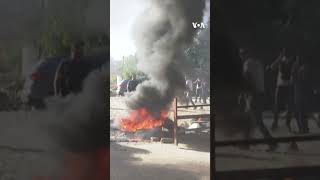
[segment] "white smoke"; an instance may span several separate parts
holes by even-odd
[[[95,146],[103,142],[92,142],[95,141],[102,141],[106,144],[109,137],[107,135],[107,111],[106,107],[107,99],[107,82],[108,72],[105,68],[104,70],[98,70],[91,72],[85,80],[82,92],[76,95],[72,94],[65,98],[58,98],[48,99],[47,103],[48,105],[48,113],[52,118],[49,117],[47,126],[49,131],[56,135],[52,137],[57,139],[57,143],[62,143],[63,146],[74,150],[92,148],[91,146]]]
[[[109,110],[106,105],[108,100],[107,93],[109,71],[106,69],[101,70],[97,70],[89,74],[84,83],[83,91],[76,95],[70,95],[65,98],[56,97],[47,99],[47,109],[40,111],[5,113],[1,116],[2,123],[0,141],[0,146],[6,146],[21,149],[31,149],[45,151],[39,155],[40,159],[33,160],[39,164],[35,164],[30,167],[23,167],[16,173],[22,173],[26,176],[30,177],[41,174],[61,174],[59,173],[64,157],[62,152],[65,151],[81,152],[102,147],[106,147],[109,141],[108,130],[108,119],[107,114]],[[47,165],[40,166],[40,162]]]

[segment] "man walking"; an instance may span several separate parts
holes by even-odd
[[[200,78],[196,78],[198,79],[193,83],[196,85],[196,91],[195,102],[196,104],[199,96],[199,103],[201,100],[202,86],[202,80],[201,82]]]
[[[242,55],[242,57],[245,57],[243,67],[243,74],[246,80],[250,83],[251,87],[251,89],[248,93],[247,100],[249,103],[249,113],[251,118],[257,123],[258,127],[263,135],[265,139],[271,139],[272,137],[270,133],[266,127],[263,121],[263,115],[262,115],[264,108],[263,109],[264,103],[264,93],[265,89],[264,84],[264,67],[263,65],[258,59],[250,57],[247,55],[248,56]],[[269,149],[266,151],[273,151],[276,149],[277,145],[274,143],[269,143]]]
[[[305,62],[298,56],[297,56],[292,68],[292,78],[291,80],[293,85],[294,91],[294,97],[295,111],[297,122],[299,129],[299,133],[308,133],[309,131],[308,124],[308,120],[306,117],[307,112],[307,108],[308,94],[310,90],[310,85],[308,81],[307,70],[307,68]]]
[[[286,120],[286,124],[290,132],[291,128],[290,124],[292,116],[293,92],[292,86],[290,82],[292,66],[292,62],[290,58],[286,55],[285,49],[284,49],[278,58],[271,64],[270,69],[273,70],[278,70],[277,79],[275,95],[274,112],[274,120],[272,124],[272,130],[276,130],[278,127],[278,123],[279,113],[281,109],[281,107],[285,106],[287,110]]]
[[[194,109],[196,109],[195,105],[192,99],[193,91],[193,84],[192,80],[187,78],[188,77],[185,77],[186,83],[186,89],[185,93],[186,97],[186,104],[188,107],[190,101],[194,107]]]

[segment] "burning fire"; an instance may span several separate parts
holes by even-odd
[[[151,129],[162,126],[167,119],[168,115],[168,112],[164,111],[161,112],[159,118],[155,118],[146,108],[141,108],[141,109],[134,111],[130,113],[129,117],[121,119],[121,123],[120,125],[122,130],[124,131],[131,132],[135,132],[139,130],[147,129]]]

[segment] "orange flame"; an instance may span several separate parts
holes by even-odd
[[[168,115],[168,112],[164,111],[160,113],[160,117],[158,119],[153,116],[146,108],[143,108],[139,109],[130,113],[129,117],[121,119],[121,123],[120,125],[122,130],[125,131],[131,132],[135,132],[139,130],[147,129],[151,129],[162,126],[167,119]]]

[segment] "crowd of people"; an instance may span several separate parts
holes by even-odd
[[[265,125],[263,121],[263,112],[264,110],[266,89],[265,76],[266,72],[272,71],[277,73],[276,85],[275,89],[273,111],[274,115],[271,130],[277,130],[279,125],[278,121],[280,110],[286,110],[286,125],[289,131],[293,132],[291,125],[291,121],[294,117],[297,122],[298,130],[296,133],[304,134],[309,132],[308,121],[307,117],[308,111],[308,98],[312,90],[310,87],[310,75],[306,61],[298,55],[289,55],[284,48],[278,57],[271,65],[264,65],[262,61],[246,49],[240,49],[239,53],[243,66],[243,75],[250,87],[248,91],[244,92],[239,95],[240,99],[239,104],[245,106],[245,111],[247,111],[254,120],[258,126],[258,127],[265,138],[272,138],[271,134],[269,130]],[[275,144],[270,144],[270,149],[272,150],[278,146]]]
[[[189,78],[187,76],[185,77],[186,87],[185,96],[186,100],[186,104],[188,107],[190,102],[193,106],[195,110],[196,108],[196,107],[195,103],[199,102],[200,103],[207,104],[207,102],[210,92],[210,88],[207,81],[204,79],[202,79],[199,77],[195,79]],[[193,102],[193,97],[196,100],[194,101]],[[203,107],[201,106],[200,108],[202,109]]]

